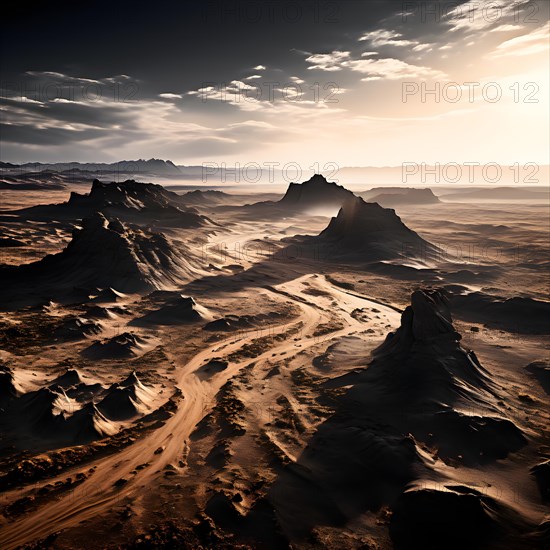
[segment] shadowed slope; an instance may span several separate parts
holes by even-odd
[[[4,268],[0,273],[2,284],[0,294],[6,293],[6,302],[16,296],[19,289],[25,297],[30,299],[28,288],[40,280],[39,288],[43,295],[56,291],[71,290],[75,287],[113,288],[125,292],[140,292],[173,285],[191,279],[200,267],[200,262],[194,259],[189,250],[181,243],[176,245],[162,234],[150,232],[122,222],[116,219],[108,221],[102,214],[98,213],[83,221],[82,228],[73,230],[73,238],[63,251],[54,255],[50,255],[35,263],[14,267]]]

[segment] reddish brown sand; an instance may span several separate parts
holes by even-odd
[[[403,242],[400,258],[377,261],[369,242],[356,253],[315,240],[339,207],[316,211],[202,204],[195,197],[193,207],[217,224],[187,229],[161,222],[124,229],[123,239],[162,233],[170,246],[169,265],[139,247],[141,288],[123,289],[127,279],[119,275],[76,299],[70,280],[79,281],[79,260],[46,284],[44,276],[54,263],[36,269],[38,274],[9,275],[10,291],[3,290],[0,317],[1,408],[0,547],[111,548],[127,545],[224,548],[406,548],[404,536],[443,548],[456,548],[452,533],[490,532],[485,548],[542,548],[548,483],[539,483],[529,469],[550,458],[548,368],[525,370],[527,364],[548,360],[548,325],[537,318],[548,304],[548,204],[461,202],[395,206],[405,225],[440,250],[435,257],[417,248],[419,241]],[[439,384],[402,387],[402,377],[384,378],[373,386],[361,377],[373,366],[371,354],[399,324],[414,289],[447,287],[454,327],[463,339],[452,348],[429,339],[422,351],[444,362],[459,348],[473,350],[491,385],[491,391],[454,377],[459,398],[448,407],[471,418],[502,418],[522,434],[518,446],[507,437],[499,457],[480,449],[458,430],[450,442],[428,437],[435,415],[425,407],[407,410],[405,404],[412,393],[429,403],[446,401]],[[25,246],[0,248],[0,262],[15,266],[62,251],[71,239],[73,222],[49,222],[8,218],[4,211],[0,221],[2,236],[22,240]],[[69,191],[1,191],[3,211],[67,200]],[[398,389],[403,392],[403,411],[411,416],[411,425],[380,413]],[[477,294],[462,299],[460,311],[452,312],[460,297],[478,291],[485,300],[518,298],[537,300],[481,309]],[[438,530],[426,519],[440,514],[449,519],[448,539],[429,539]],[[494,522],[488,527],[476,510],[481,501]],[[377,414],[367,412],[376,390]],[[256,202],[253,195],[237,198],[240,204]],[[362,469],[379,472],[372,480]],[[335,442],[325,449],[322,438]]]

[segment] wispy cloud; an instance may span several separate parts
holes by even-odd
[[[330,53],[322,54],[314,54],[310,55],[306,58],[306,62],[310,63],[309,70],[313,70],[316,69],[329,72],[339,71],[343,69],[345,65],[344,65],[350,58],[350,51],[337,51],[337,50]]]
[[[529,33],[511,39],[501,43],[491,55],[493,57],[514,56],[514,57],[531,55],[549,51],[550,37],[550,23],[547,24]]]
[[[163,93],[159,94],[159,97],[166,99],[182,99],[183,95],[182,94],[168,93]]]
[[[327,54],[315,54],[306,58],[306,61],[312,65],[307,69],[316,69],[331,72],[346,69],[366,75],[362,80],[366,81],[386,79],[391,80],[396,80],[404,78],[441,78],[446,75],[442,72],[429,67],[410,64],[402,60],[391,58],[380,58],[376,59],[372,58],[375,52],[364,52],[360,58],[353,59],[350,52],[344,51],[334,51]]]
[[[443,17],[443,21],[447,23],[450,27],[450,32],[455,32],[460,31],[468,33],[483,31],[487,31],[493,28],[516,23],[520,20],[526,23],[533,24],[536,20],[531,20],[528,12],[523,12],[528,9],[530,5],[536,7],[532,0],[507,0],[507,2],[480,2],[477,0],[469,0],[467,2],[447,11]]]
[[[404,39],[402,34],[396,31],[380,29],[363,34],[359,39],[359,41],[369,41],[373,46],[377,47],[390,45],[391,46],[395,46],[404,47],[416,45],[418,44],[418,42]]]

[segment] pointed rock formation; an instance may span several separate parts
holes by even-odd
[[[403,502],[401,496],[415,479],[433,476],[434,457],[448,461],[456,461],[466,466],[495,461],[524,446],[527,440],[520,430],[498,410],[498,389],[473,353],[462,348],[444,297],[438,292],[416,291],[402,316],[401,326],[373,353],[373,360],[367,367],[341,377],[341,387],[351,387],[338,399],[335,413],[321,424],[298,460],[285,468],[269,491],[268,497],[287,533],[293,538],[304,537],[318,524],[339,526],[369,510],[377,511],[384,505],[393,506],[401,502],[400,514],[415,497],[407,496]],[[465,529],[482,507],[475,499],[442,496],[441,501],[450,516],[465,503],[464,515],[461,520]],[[401,517],[395,526],[395,538],[401,543],[415,526]],[[492,517],[503,526],[508,521],[505,508],[495,508],[496,517],[490,512],[479,521],[483,524]],[[439,500],[437,494],[428,504],[437,508]],[[330,388],[337,387],[337,379],[331,379]],[[418,514],[425,515],[424,509],[419,507]],[[430,547],[447,547],[443,544]]]
[[[73,230],[73,238],[63,251],[54,255],[49,255],[35,263],[5,269],[2,278],[5,283],[0,294],[6,293],[6,301],[17,297],[18,289],[26,295],[30,294],[27,288],[40,288],[43,293],[68,293],[75,287],[102,288],[107,290],[99,294],[105,299],[118,301],[122,296],[121,292],[142,292],[184,282],[195,276],[202,266],[200,262],[183,243],[175,244],[162,234],[147,231],[115,219],[110,221],[100,212],[82,221],[82,228]],[[39,280],[41,285],[32,285]]]
[[[65,428],[66,434],[70,438],[72,442],[82,444],[114,435],[118,430],[117,426],[108,420],[98,409],[93,402],[89,402],[73,414],[67,419]]]
[[[460,344],[461,336],[455,330],[446,298],[437,291],[415,291],[411,298],[411,303],[402,314],[401,325],[395,332],[389,334],[383,344],[373,352],[373,360],[366,371],[360,375],[358,382],[349,392],[350,404],[355,398],[364,402],[364,412],[381,421],[393,423],[406,433],[412,433],[416,438],[437,447],[441,455],[474,463],[494,460],[522,447],[527,441],[521,431],[498,411],[497,403],[500,399],[497,386],[491,381],[489,374],[480,364],[474,352],[464,349]]]
[[[129,377],[119,384],[113,384],[103,399],[97,405],[98,409],[108,418],[112,420],[126,420],[145,413],[149,410],[151,402],[154,396],[152,390],[144,385],[138,378],[136,373],[132,372]]]
[[[67,369],[64,373],[56,378],[51,382],[50,386],[55,385],[65,389],[80,384],[85,383],[81,376],[78,370],[74,369]]]
[[[416,258],[426,260],[433,256],[436,248],[406,226],[396,214],[394,210],[384,208],[375,203],[368,203],[356,196],[344,202],[337,216],[332,218],[328,226],[319,235],[316,240],[320,243],[330,247],[332,258],[346,257],[347,259],[359,261],[388,260],[399,258],[407,259]]]

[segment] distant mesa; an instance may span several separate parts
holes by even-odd
[[[0,190],[9,191],[19,191],[42,190],[65,190],[67,186],[62,183],[57,183],[53,181],[55,179],[51,173],[49,174],[41,174],[40,178],[47,181],[33,182],[26,181],[18,182],[25,177],[25,173],[16,178],[12,178],[17,182],[0,181]]]
[[[484,188],[464,189],[458,192],[446,193],[440,197],[444,202],[449,201],[455,202],[468,201],[483,201],[500,202],[537,201],[547,203],[550,198],[550,191],[548,187],[539,190],[529,189],[522,187],[504,187],[488,188]]]
[[[195,323],[213,318],[207,308],[198,304],[192,297],[180,295],[178,297],[169,301],[159,309],[148,313],[144,316],[136,320],[135,324],[176,325],[180,324]]]
[[[35,190],[66,190],[67,186],[80,185],[87,185],[94,178],[152,177],[175,178],[184,176],[180,169],[169,160],[153,159],[146,160],[140,159],[133,161],[121,161],[109,164],[103,163],[84,163],[72,162],[50,163],[28,163],[17,165],[3,162],[0,166],[3,170],[0,190],[22,191]],[[197,167],[199,174],[192,179],[200,179],[201,167]]]
[[[282,215],[307,211],[313,214],[318,212],[322,215],[326,215],[326,210],[330,209],[333,213],[338,208],[347,200],[355,196],[352,192],[339,185],[334,182],[330,182],[323,176],[319,174],[315,174],[310,180],[302,183],[290,183],[286,192],[282,199],[276,202],[270,201],[260,202],[252,204],[248,204],[244,207],[250,212],[256,212],[263,215],[271,214]]]
[[[337,216],[332,218],[329,224],[319,235],[315,240],[320,243],[327,245],[328,253],[335,257],[345,256],[353,260],[389,260],[398,258],[407,259],[417,258],[427,260],[435,257],[436,251],[435,247],[406,226],[396,214],[394,210],[384,208],[376,203],[367,203],[361,197],[354,197],[345,201]]]
[[[234,199],[227,193],[215,190],[198,190],[198,189],[182,194],[181,198],[184,203],[188,205],[201,206],[214,206],[220,204],[222,204]]]
[[[355,197],[352,192],[339,185],[334,182],[329,182],[322,174],[316,174],[305,183],[290,183],[286,193],[283,198],[279,201],[278,205],[293,208],[308,208],[328,206],[333,207],[342,205],[349,199]]]
[[[435,195],[431,189],[427,188],[421,189],[392,187],[394,188],[375,188],[358,195],[366,201],[377,203],[384,207],[390,207],[412,205],[423,205],[436,204],[441,202],[439,198]]]

